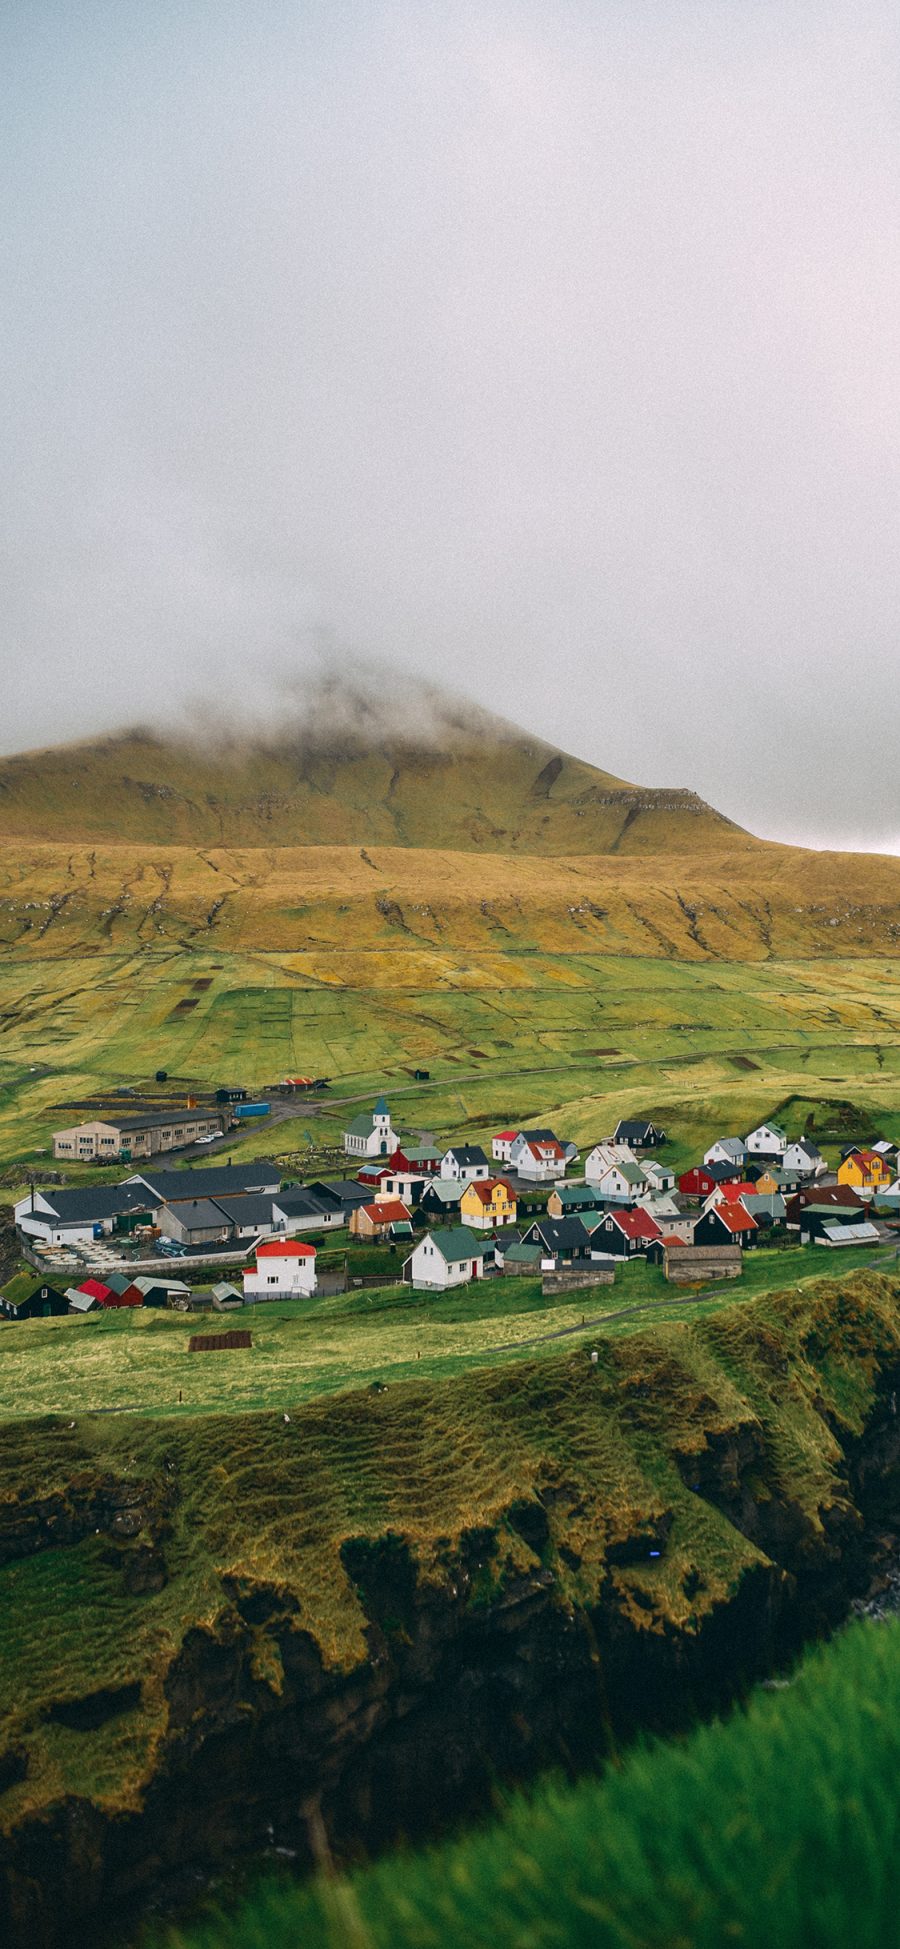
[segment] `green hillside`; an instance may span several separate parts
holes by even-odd
[[[577,1138],[596,1138],[618,1114],[654,1109],[675,1126],[679,1141],[747,1126],[787,1096],[856,1104],[863,1124],[891,1118],[900,1048],[900,860],[804,851],[754,840],[687,793],[634,788],[496,720],[426,698],[427,737],[392,730],[358,712],[340,738],[321,714],[275,740],[200,742],[133,733],[0,762],[0,1167],[40,1150],[80,1106],[167,1069],[177,1091],[233,1079],[261,1089],[289,1073],[331,1076],[348,1097],[407,1083],[416,1066],[437,1071],[443,1095],[409,1103],[409,1119],[458,1135],[483,1119],[558,1116]]]
[[[634,787],[488,716],[460,725],[447,718],[424,741],[380,735],[374,743],[354,733],[339,740],[315,729],[271,740],[195,742],[137,732],[0,759],[0,836],[214,846],[414,846],[473,852],[553,854],[684,852],[740,844],[747,836],[689,791]]]

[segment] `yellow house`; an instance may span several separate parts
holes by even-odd
[[[768,1169],[756,1180],[752,1187],[754,1193],[762,1195],[775,1195],[782,1189],[779,1182]]]
[[[477,1230],[489,1231],[515,1223],[517,1206],[515,1194],[503,1179],[471,1181],[461,1196],[460,1205],[460,1217],[463,1224]]]
[[[857,1188],[875,1189],[891,1184],[890,1168],[880,1152],[859,1148],[842,1161],[837,1172],[838,1182]]]

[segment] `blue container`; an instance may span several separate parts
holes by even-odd
[[[270,1105],[266,1103],[256,1103],[252,1104],[238,1104],[234,1106],[233,1111],[235,1119],[253,1118],[268,1115],[270,1111]]]

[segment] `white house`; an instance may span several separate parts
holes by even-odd
[[[353,1120],[343,1134],[343,1147],[346,1154],[360,1158],[388,1157],[398,1148],[399,1140],[397,1133],[392,1129],[388,1106],[384,1098],[380,1096],[371,1113],[361,1115]]]
[[[117,1217],[145,1217],[148,1224],[151,1220],[150,1201],[143,1186],[124,1185],[34,1190],[16,1202],[14,1209],[15,1223],[23,1236],[60,1246],[93,1242],[94,1238],[112,1233]]]
[[[827,1169],[826,1161],[816,1145],[810,1139],[802,1138],[787,1145],[782,1158],[782,1167],[785,1171],[809,1177],[822,1176]]]
[[[743,1166],[747,1156],[747,1145],[738,1137],[728,1137],[716,1140],[705,1153],[703,1161],[706,1165],[721,1163],[739,1168]]]
[[[384,1199],[399,1199],[408,1204],[417,1201],[428,1180],[421,1171],[411,1170],[398,1170],[382,1176],[374,1193],[375,1200]]]
[[[523,1132],[519,1134],[511,1145],[509,1165],[521,1178],[535,1182],[551,1182],[564,1177],[566,1165],[565,1153],[562,1145],[554,1138],[539,1138]]]
[[[421,1240],[403,1266],[403,1278],[419,1290],[444,1290],[483,1277],[485,1246],[466,1226],[430,1232]]]
[[[787,1135],[783,1128],[775,1122],[764,1122],[748,1134],[746,1140],[746,1148],[749,1156],[761,1156],[770,1158],[781,1159],[787,1147]]]
[[[491,1150],[493,1161],[509,1164],[512,1143],[523,1133],[512,1128],[496,1134],[492,1139]]]
[[[640,1167],[649,1193],[666,1193],[674,1190],[676,1180],[674,1171],[669,1166],[654,1158],[641,1159]]]
[[[465,1182],[487,1179],[490,1174],[490,1164],[481,1146],[457,1146],[447,1150],[442,1157],[440,1163],[440,1179]]]
[[[594,1183],[599,1203],[612,1203],[635,1204],[643,1197],[647,1188],[643,1167],[636,1162],[624,1162],[611,1164]]]
[[[616,1164],[625,1163],[637,1164],[636,1154],[629,1144],[609,1141],[596,1144],[585,1159],[585,1177],[587,1182],[594,1182],[600,1179],[604,1172]]]
[[[243,1272],[244,1303],[256,1303],[266,1300],[312,1296],[316,1289],[316,1252],[313,1246],[305,1242],[284,1239],[267,1241],[256,1248],[254,1269]]]

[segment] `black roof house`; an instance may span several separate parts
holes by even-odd
[[[626,1143],[637,1149],[655,1148],[666,1142],[666,1132],[646,1119],[620,1119],[614,1133],[613,1141]]]
[[[128,1181],[132,1191],[138,1185],[146,1186],[158,1203],[171,1203],[196,1198],[214,1198],[231,1194],[276,1192],[281,1186],[281,1168],[269,1159],[261,1158],[251,1162],[184,1170],[156,1170],[151,1166]]]
[[[568,1260],[588,1256],[590,1244],[589,1233],[578,1216],[559,1219],[545,1218],[534,1222],[523,1234],[523,1243],[533,1243],[541,1245],[548,1256]]]

